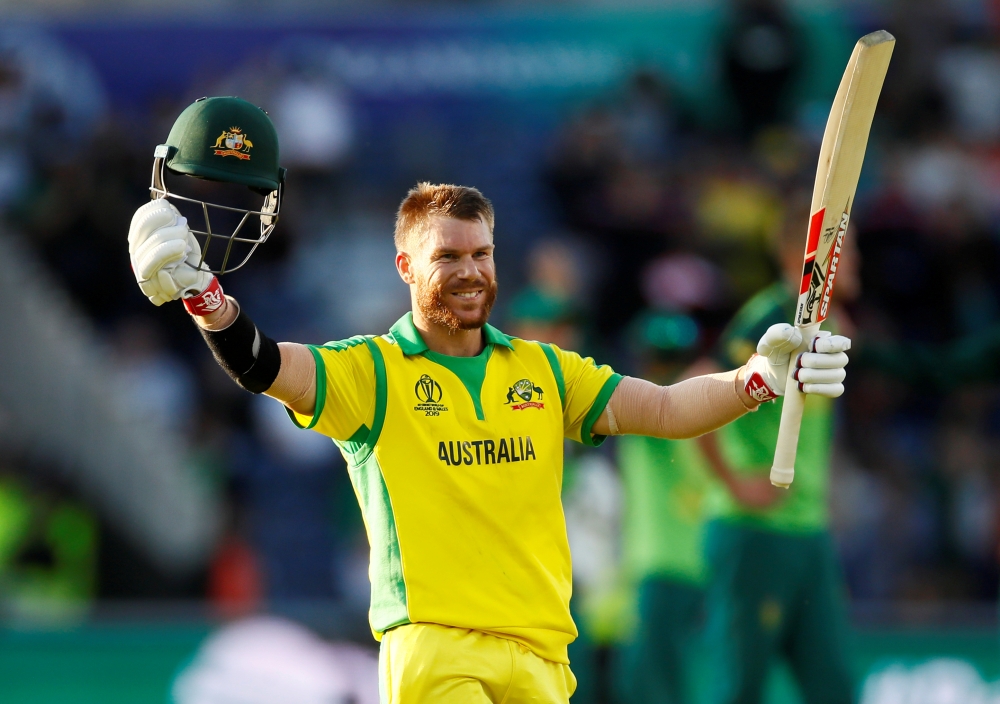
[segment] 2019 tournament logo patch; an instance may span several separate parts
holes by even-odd
[[[543,390],[528,379],[524,378],[516,382],[509,388],[506,399],[505,405],[511,405],[511,409],[515,411],[533,408],[544,409],[544,405],[541,401],[543,397]],[[538,401],[531,400],[536,393]],[[520,399],[521,403],[515,403],[516,399]]]
[[[449,410],[446,406],[441,403],[443,392],[439,383],[434,380],[427,374],[423,374],[415,384],[414,391],[419,401],[413,410],[424,412],[426,416],[438,416],[440,412]]]
[[[249,138],[243,133],[240,127],[231,127],[228,131],[224,130],[214,145],[214,154],[221,157],[234,156],[241,160],[248,160],[251,158],[250,151],[253,145]]]

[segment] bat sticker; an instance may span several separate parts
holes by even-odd
[[[829,304],[843,243],[850,217],[850,202],[843,211],[838,226],[825,229],[822,236],[824,243],[832,241],[826,257],[820,258],[820,265],[816,261],[816,249],[820,238],[821,218],[825,213],[825,209],[817,212],[812,219],[807,247],[809,249],[804,266],[802,285],[800,291],[800,307],[799,324],[804,325],[823,320],[827,317]]]
[[[805,294],[808,289],[813,267],[816,252],[818,245],[820,232],[825,212],[825,207],[816,212],[811,218],[805,256],[805,261],[801,286],[800,291],[800,295]]]
[[[850,216],[849,207],[843,212],[840,224],[837,230],[837,235],[832,247],[832,251],[828,259],[828,273],[826,277],[826,284],[823,291],[820,313],[821,319],[825,319],[828,313],[828,308],[835,280],[844,239],[849,221]]]

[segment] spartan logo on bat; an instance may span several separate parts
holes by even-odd
[[[544,405],[541,401],[543,397],[543,390],[528,379],[525,378],[517,381],[509,388],[506,399],[505,405],[511,405],[511,409],[515,411],[533,408],[544,409]],[[532,400],[534,394],[537,394],[538,401]],[[516,398],[520,399],[523,403],[515,403]]]
[[[812,275],[806,296],[801,324],[808,324],[818,320],[822,321],[827,317],[830,299],[839,263],[840,256],[844,239],[849,222],[849,206],[843,212],[827,257],[824,261],[825,270],[812,261]]]
[[[828,260],[828,271],[829,271],[823,293],[820,310],[820,314],[824,319],[827,315],[830,300],[837,272],[843,244],[849,222],[849,213],[846,209],[843,213],[831,254]]]
[[[449,409],[441,403],[443,392],[439,383],[434,380],[427,374],[423,374],[418,380],[415,385],[414,390],[419,402],[414,408],[414,410],[424,412],[426,416],[438,416],[442,412]]]
[[[250,150],[254,145],[246,135],[245,135],[240,127],[231,127],[228,131],[224,130],[214,144],[214,154],[221,157],[234,156],[241,160],[250,160]]]

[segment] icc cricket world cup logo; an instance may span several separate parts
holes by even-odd
[[[414,388],[414,392],[419,402],[414,408],[414,410],[424,412],[425,416],[438,416],[441,412],[449,410],[446,406],[441,403],[443,392],[440,384],[428,375],[424,373],[417,381]]]
[[[443,395],[440,385],[428,375],[424,373],[417,382],[415,388],[415,392],[418,398],[425,403],[439,403]]]

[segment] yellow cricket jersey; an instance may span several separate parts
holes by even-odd
[[[296,424],[334,438],[346,459],[370,540],[371,627],[378,639],[387,630],[406,623],[431,623],[478,630],[518,641],[543,658],[568,664],[566,647],[578,634],[570,615],[571,562],[560,496],[563,470],[563,437],[596,446],[605,439],[591,430],[621,378],[609,368],[551,345],[508,337],[490,325],[484,327],[486,347],[476,358],[452,357],[430,352],[407,313],[382,337],[360,337],[310,348],[317,364],[317,402],[313,417],[292,414]]]

